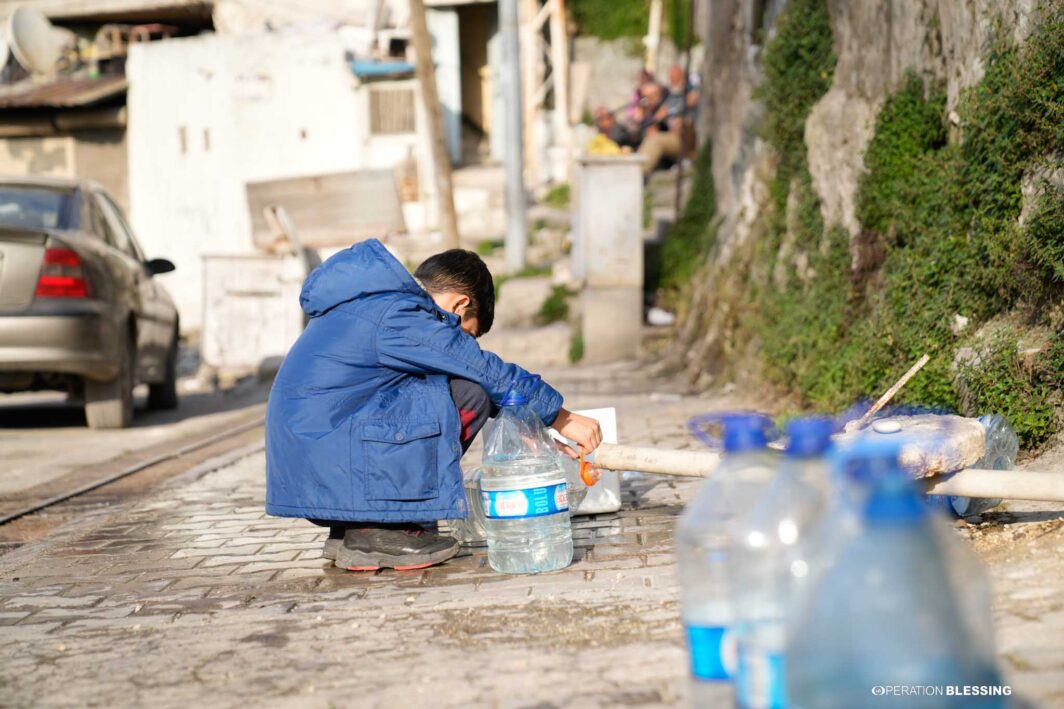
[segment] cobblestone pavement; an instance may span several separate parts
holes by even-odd
[[[173,480],[150,496],[121,508],[100,510],[58,530],[51,537],[0,558],[0,706],[98,706],[498,706],[511,707],[669,705],[683,702],[685,668],[671,542],[673,524],[697,483],[659,478],[637,479],[626,485],[623,512],[585,518],[576,527],[577,560],[565,571],[535,576],[506,576],[492,572],[479,552],[426,571],[353,574],[338,571],[320,557],[323,531],[303,521],[264,516],[263,456],[257,453],[208,474]],[[693,448],[682,422],[693,413],[752,405],[748,399],[685,397],[627,367],[579,368],[549,375],[575,407],[617,405],[622,442]],[[1010,683],[1048,699],[1061,687],[1061,610],[1052,593],[1003,600],[1009,606],[996,617],[1008,630]],[[1003,574],[1022,572],[1027,552],[1004,567]],[[1023,641],[1016,634],[1022,621],[1041,635]],[[1024,607],[1046,609],[1046,618],[1022,618]],[[1044,582],[1060,599],[1061,576]],[[731,700],[722,688],[721,706]]]

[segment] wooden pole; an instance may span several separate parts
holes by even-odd
[[[687,28],[685,45],[684,80],[684,90],[680,126],[680,156],[677,162],[677,174],[674,203],[674,223],[680,220],[682,209],[684,162],[687,156],[686,135],[687,137],[686,125],[689,114],[687,100],[687,95],[690,90],[691,58],[691,51],[694,39],[694,26],[696,15],[696,0],[689,0]],[[680,0],[672,0],[676,3]]]
[[[522,0],[519,14],[521,67],[523,74],[522,86],[523,96],[524,166],[527,182],[535,188],[541,181],[541,168],[537,151],[536,136],[539,129],[537,124],[542,104],[539,99],[540,89],[544,82],[545,68],[541,34],[544,26],[540,22],[540,8],[538,0]]]
[[[661,26],[663,9],[662,0],[651,0],[649,15],[648,33],[644,39],[644,43],[646,50],[644,68],[651,73],[657,72],[657,62],[660,44]]]
[[[438,94],[431,47],[431,40],[428,30],[425,9],[422,0],[410,0],[409,7],[411,32],[415,53],[415,69],[428,126],[439,209],[439,227],[443,237],[442,245],[445,249],[460,248],[460,241],[453,195],[452,168],[444,134],[443,118]]]
[[[553,86],[554,104],[553,126],[555,133],[555,144],[568,147],[570,143],[570,122],[569,74],[570,70],[569,42],[564,0],[552,0],[553,8],[550,18],[551,70]]]
[[[869,423],[872,419],[886,404],[890,402],[897,392],[929,362],[930,358],[929,354],[924,354],[898,381],[887,390],[863,416],[859,419],[854,428],[858,429],[862,428]]]

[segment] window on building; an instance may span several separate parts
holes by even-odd
[[[389,86],[374,86],[369,88],[370,134],[375,135],[386,135],[409,134],[415,132],[415,97],[413,88]]]

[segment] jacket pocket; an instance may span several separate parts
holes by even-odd
[[[439,423],[435,421],[370,421],[362,424],[360,433],[362,456],[361,465],[364,475],[365,487],[364,492],[366,500],[423,500],[438,497],[437,453],[441,432]]]

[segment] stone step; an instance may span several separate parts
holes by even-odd
[[[506,328],[494,329],[479,340],[482,349],[493,352],[505,361],[515,363],[527,369],[568,365],[571,334],[571,327],[566,323],[556,323],[540,327]]]

